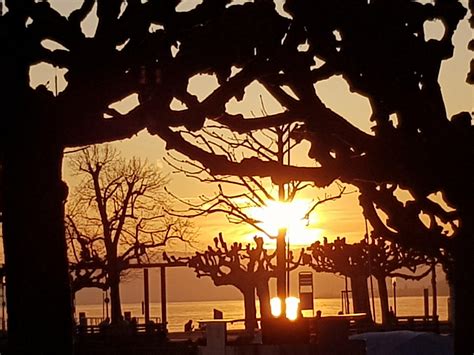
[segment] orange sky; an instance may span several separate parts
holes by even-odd
[[[445,100],[447,112],[451,116],[461,111],[473,111],[474,92],[472,87],[464,82],[472,53],[467,50],[467,44],[473,35],[466,17],[456,31],[454,39],[455,53],[453,58],[443,63],[439,79]],[[363,237],[365,230],[364,222],[358,202],[356,193],[351,193],[339,200],[322,205],[316,212],[317,216],[316,221],[311,226],[315,238],[324,235],[331,239],[337,236],[345,236],[350,241],[356,241]],[[183,198],[192,198],[203,193],[211,193],[216,187],[197,183],[178,174],[173,174],[172,169],[162,160],[165,155],[164,143],[159,138],[151,136],[144,131],[131,139],[113,143],[126,157],[138,156],[157,163],[166,172],[171,174],[170,190]],[[348,119],[366,132],[370,132],[370,123],[369,119],[371,112],[368,100],[360,95],[349,92],[347,83],[340,76],[318,83],[316,88],[319,96],[327,106]],[[196,220],[199,230],[201,246],[206,245],[221,231],[228,240],[250,241],[254,232],[249,228],[229,224],[224,216],[213,215]],[[247,88],[244,100],[238,102],[234,99],[226,106],[231,113],[241,113],[250,118],[253,112],[257,114],[261,111],[260,94],[269,114],[283,110],[258,83],[254,82]],[[205,279],[197,281],[191,270],[180,271],[179,277],[171,272],[168,281],[180,284],[174,286],[177,291],[173,291],[173,284],[170,288],[174,300],[181,294],[183,282],[191,287],[187,294],[195,294],[196,298],[209,296],[212,281]],[[43,63],[31,67],[31,86],[35,87],[41,84],[48,84],[49,89],[53,91],[54,75],[58,76],[58,91],[63,90],[67,84],[64,78],[65,70],[53,68],[49,65]],[[189,89],[201,98],[217,85],[215,77],[205,75],[192,78]],[[343,284],[342,280],[337,280],[326,275],[317,275],[322,281],[318,286],[318,292],[328,292],[337,295]],[[51,5],[66,15],[81,4],[81,0],[50,0]],[[97,19],[92,15],[84,22],[83,29],[89,36],[93,35]],[[216,298],[234,298],[237,294],[234,289],[219,288],[220,292]],[[135,99],[131,98],[115,105],[118,110],[127,111],[133,107]],[[304,147],[292,156],[292,162],[305,162],[305,151],[308,147]],[[440,22],[427,25],[434,38],[440,35]],[[64,178],[71,187],[75,184],[65,163]],[[193,6],[194,0],[184,0],[182,8]],[[319,196],[323,196],[324,192],[315,193],[304,197],[315,199]],[[281,9],[281,1],[277,0],[278,9]],[[46,40],[45,45],[54,46]],[[200,288],[191,288],[198,284]],[[467,0],[462,3],[467,7]],[[355,190],[349,186],[348,191]]]
[[[470,54],[467,49],[467,44],[472,34],[467,18],[462,21],[455,35],[455,54],[453,58],[443,63],[440,80],[449,116],[462,111],[471,111],[474,99],[472,87],[465,83],[466,74],[469,67]],[[339,200],[322,205],[316,212],[318,221],[311,225],[315,238],[322,235],[332,238],[339,236],[345,236],[351,241],[359,240],[365,233],[364,221],[357,200],[357,193],[352,193]],[[192,198],[204,193],[212,193],[216,187],[197,183],[177,174],[172,173],[172,169],[162,160],[165,155],[164,144],[159,138],[151,136],[144,131],[134,137],[114,144],[127,157],[138,156],[157,163],[165,171],[170,173],[172,180],[170,188],[173,192],[183,198]],[[348,119],[366,132],[370,132],[370,107],[367,99],[357,94],[350,93],[346,82],[339,75],[317,84],[316,89],[322,100],[327,106]],[[239,103],[233,98],[226,107],[230,113],[242,113],[248,117],[261,112],[261,97],[269,114],[283,111],[282,107],[268,94],[258,82],[254,82],[247,89],[243,100]],[[212,215],[195,220],[200,230],[200,239],[204,245],[221,231],[230,240],[251,240],[253,232],[250,228],[229,224],[223,216]],[[39,64],[31,68],[31,85],[35,87],[40,84],[50,82],[49,87],[53,91],[54,74],[58,75],[58,90],[62,91],[67,84],[64,79],[64,70],[54,69],[46,64]],[[208,74],[194,77],[190,82],[188,90],[202,99],[217,86],[216,78]],[[52,6],[67,14],[81,2],[77,1],[54,0],[50,2]],[[136,102],[136,97],[131,97],[113,106],[120,111],[129,111]],[[91,36],[94,31],[96,20],[95,16],[89,16],[82,28]],[[442,25],[435,22],[426,25],[428,32],[435,38],[439,37]],[[306,163],[305,152],[307,145],[297,152],[292,153],[292,162]],[[324,195],[324,192],[313,191],[311,195],[305,195],[305,198],[314,199]],[[72,186],[74,183],[65,165],[64,178]],[[181,6],[184,8],[193,6],[194,0],[185,0]],[[281,8],[281,1],[277,1],[278,7]],[[354,191],[353,187],[348,187],[348,191]]]

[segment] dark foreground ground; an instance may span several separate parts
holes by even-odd
[[[219,353],[212,349],[207,348],[205,339],[200,337],[195,340],[175,339],[162,342],[156,342],[141,338],[116,340],[111,339],[102,341],[83,340],[82,343],[77,343],[77,355],[228,355],[279,355],[283,354],[288,355],[366,355],[365,342],[360,340],[353,341],[349,340],[342,342],[334,343],[330,346],[319,346],[318,344],[310,343],[274,344],[256,344],[242,332],[232,332],[229,333],[227,344],[225,348],[225,353]],[[183,333],[182,338],[186,337]]]
[[[372,325],[367,328],[360,324],[355,328],[338,322],[326,328],[319,328],[318,333],[322,335],[319,339],[312,334],[308,338],[307,331],[298,332],[298,326],[291,330],[295,323],[284,325],[278,330],[278,326],[270,325],[266,334],[259,332],[250,337],[244,330],[227,330],[226,346],[225,353],[231,355],[271,355],[275,354],[296,355],[341,355],[345,354],[360,355],[368,354],[367,345],[370,349],[369,341],[358,339],[349,340],[349,336],[359,333],[375,332],[379,334],[405,330],[438,333],[445,334],[451,331],[448,323],[442,321],[434,327],[418,326],[414,327],[412,322],[403,323],[399,324],[398,329],[386,329],[378,325]],[[133,332],[114,329],[114,331],[100,331],[90,332],[90,330],[77,334],[75,345],[75,355],[209,355],[221,355],[207,350],[206,331],[197,331],[174,333],[168,333],[154,330],[149,332]],[[6,334],[0,334],[0,354],[8,354],[6,346],[7,339]],[[303,323],[302,329],[307,329]]]

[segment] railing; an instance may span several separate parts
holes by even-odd
[[[149,317],[150,322],[147,324],[144,323],[144,317],[133,317],[132,319],[126,320],[121,324],[116,326],[113,331],[115,332],[132,333],[157,333],[164,334],[167,332],[165,324],[161,323],[161,317]],[[79,334],[98,334],[108,332],[108,330],[112,328],[108,322],[105,322],[104,318],[100,317],[81,317],[76,327],[76,332]]]
[[[78,319],[78,324],[88,326],[97,326],[103,322],[104,322],[104,318],[100,317],[82,317]]]
[[[81,324],[91,326],[95,326],[101,324],[106,319],[102,317],[80,317],[78,320],[78,324]],[[144,325],[145,321],[145,317],[132,317],[132,319],[128,319],[126,320],[130,322],[134,318],[138,324],[143,323]],[[161,318],[159,317],[149,317],[149,320],[154,323],[161,323]]]
[[[395,317],[395,323],[394,327],[397,329],[402,329],[419,330],[439,332],[439,317],[430,315],[424,315],[422,316],[399,316]]]
[[[422,315],[424,316],[397,316],[396,319],[398,324],[408,323],[410,324],[416,322],[425,322],[423,323],[430,322],[438,322],[438,316],[426,315]]]

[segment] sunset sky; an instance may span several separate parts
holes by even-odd
[[[357,198],[357,191],[353,186],[346,186],[346,195],[340,199],[323,204],[316,209],[307,226],[303,223],[290,238],[291,246],[307,245],[324,236],[332,239],[338,236],[344,236],[351,242],[360,240],[365,232],[365,224]],[[472,30],[469,26],[467,14],[465,19],[460,23],[454,37],[455,50],[454,57],[443,63],[439,79],[449,117],[464,110],[470,113],[473,109],[474,89],[465,82],[472,53],[468,51],[467,46],[472,36]],[[172,177],[169,188],[173,193],[183,199],[196,199],[200,194],[214,194],[218,186],[211,184],[203,184],[176,173],[164,160],[167,154],[162,140],[143,131],[135,137],[118,142],[111,143],[126,157],[136,156],[156,164]],[[347,84],[341,76],[335,76],[317,84],[316,91],[325,105],[344,117],[364,131],[370,133],[371,123],[369,119],[371,112],[368,100],[364,97],[350,92]],[[231,287],[213,288],[210,279],[197,280],[190,268],[185,270],[170,270],[168,274],[170,300],[234,298],[239,297],[239,292]],[[221,231],[228,241],[250,242],[255,234],[254,230],[247,226],[230,224],[224,215],[213,214],[194,220],[199,229],[198,247],[204,247]],[[261,114],[263,101],[267,114],[284,111],[282,107],[268,94],[258,82],[254,82],[246,89],[244,99],[238,103],[234,98],[227,104],[228,113],[241,113],[247,117]],[[57,89],[59,93],[68,85],[64,78],[65,70],[41,63],[31,67],[30,72],[31,86],[34,88],[43,83],[50,91],[55,91],[54,81],[57,77]],[[344,281],[339,277],[331,275],[317,275],[316,295],[324,297],[330,295],[337,296],[342,288]],[[191,78],[188,89],[201,100],[218,86],[216,78],[210,75],[202,75]],[[298,204],[309,203],[325,196],[337,193],[337,186],[332,186],[326,190],[309,190],[299,197]],[[50,4],[63,14],[67,15],[81,4],[82,0],[49,0]],[[298,148],[291,152],[291,163],[296,165],[313,164],[307,157],[308,144],[303,144]],[[138,278],[128,287],[123,288],[124,302],[136,302],[141,296],[137,293],[141,286]],[[79,293],[79,302],[100,302],[102,298],[98,290],[86,290]],[[128,112],[137,102],[136,97],[132,96],[112,106],[119,111]],[[442,35],[442,23],[435,21],[426,25],[427,34],[431,37],[438,38]],[[92,13],[83,24],[83,30],[89,36],[93,36],[98,19]],[[65,163],[62,174],[71,189],[76,183]],[[184,0],[180,6],[183,10],[194,6],[198,0]],[[276,0],[277,10],[282,11],[282,1]],[[157,290],[153,289],[152,300],[158,300]],[[43,45],[53,48],[55,44],[45,41]],[[183,293],[182,284],[193,291]],[[157,276],[154,270],[151,277],[157,282]],[[463,0],[463,4],[467,9],[467,0]],[[194,251],[187,246],[186,251]],[[245,1],[233,1],[240,4]],[[180,108],[177,101],[176,108]],[[293,281],[292,288],[296,287]]]
[[[294,235],[290,241],[293,245],[308,244],[323,236],[333,239],[337,236],[345,236],[350,241],[360,240],[365,232],[365,224],[357,199],[357,191],[352,186],[347,186],[347,194],[338,200],[326,203],[317,208],[308,226]],[[465,82],[472,53],[467,50],[467,43],[473,36],[467,20],[468,13],[458,28],[454,37],[455,49],[454,57],[443,63],[439,79],[445,100],[448,116],[464,111],[472,112],[474,99],[473,88]],[[155,163],[171,176],[171,182],[169,188],[173,193],[184,199],[194,199],[203,194],[211,194],[216,191],[217,186],[210,184],[203,184],[175,173],[163,159],[166,155],[163,141],[143,131],[133,138],[113,143],[125,157],[137,156]],[[361,96],[350,92],[347,84],[341,76],[336,76],[317,84],[316,89],[324,104],[365,131],[370,132],[371,123],[369,119],[371,112],[368,100]],[[250,227],[228,223],[224,215],[213,215],[197,218],[195,222],[199,229],[199,243],[204,246],[221,231],[229,241],[250,241],[255,233]],[[244,98],[240,103],[233,99],[227,104],[228,113],[242,113],[245,117],[261,114],[261,101],[265,104],[266,111],[270,114],[283,111],[282,107],[268,94],[258,82],[254,82],[246,89]],[[64,78],[64,70],[53,68],[49,65],[42,63],[31,68],[31,86],[35,87],[41,84],[47,85],[50,90],[54,91],[54,76],[58,78],[58,91],[63,90],[67,84]],[[216,77],[208,75],[193,77],[189,84],[189,91],[202,99],[217,86]],[[313,189],[302,195],[300,203],[309,203],[328,194],[337,194],[337,187],[331,187],[327,190],[319,190]],[[50,0],[51,5],[66,15],[79,6],[82,1]],[[311,163],[306,157],[308,145],[303,145],[291,153],[291,163],[299,165]],[[125,112],[130,110],[136,102],[136,97],[131,97],[113,106],[118,110]],[[426,25],[429,34],[434,38],[438,38],[442,33],[442,25],[439,21]],[[90,16],[84,23],[83,29],[86,34],[93,35],[96,23],[96,16]],[[75,183],[66,164],[64,164],[64,178],[71,187]],[[184,9],[192,7],[198,1],[184,0],[180,6]],[[282,1],[275,1],[281,11]],[[467,8],[467,0],[462,2]],[[245,1],[234,1],[239,4]]]

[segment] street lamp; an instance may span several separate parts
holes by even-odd
[[[287,291],[286,268],[286,241],[285,243],[286,235],[286,228],[280,228],[278,232],[276,251],[277,262],[277,295],[281,302],[281,314],[284,315],[286,314],[286,305],[284,301],[287,297]]]
[[[286,305],[284,301],[287,297],[287,291],[288,287],[287,283],[286,256],[287,252],[286,241],[286,236],[287,232],[286,228],[280,227],[278,230],[276,249],[277,279],[277,295],[281,301],[281,311],[282,315],[286,315]],[[278,162],[282,167],[284,164],[284,156],[285,152],[284,145],[285,143],[284,138],[285,128],[280,128],[276,131],[278,132],[277,143],[277,154]],[[280,203],[284,202],[286,199],[286,194],[285,183],[279,181],[278,188],[278,199]],[[288,158],[290,152],[288,148]]]
[[[106,290],[103,295],[103,318],[105,312],[105,319],[108,319],[109,317],[109,304],[110,300],[108,296],[108,292]]]
[[[289,320],[294,321],[299,318],[299,311],[300,307],[299,306],[300,300],[295,297],[287,297],[283,303],[280,297],[275,297],[270,300],[271,312],[272,316],[276,318],[284,316]],[[285,311],[284,313],[282,309],[284,305]]]
[[[393,307],[395,317],[397,313],[396,304],[396,277],[392,277],[392,281],[393,295],[394,309]]]

